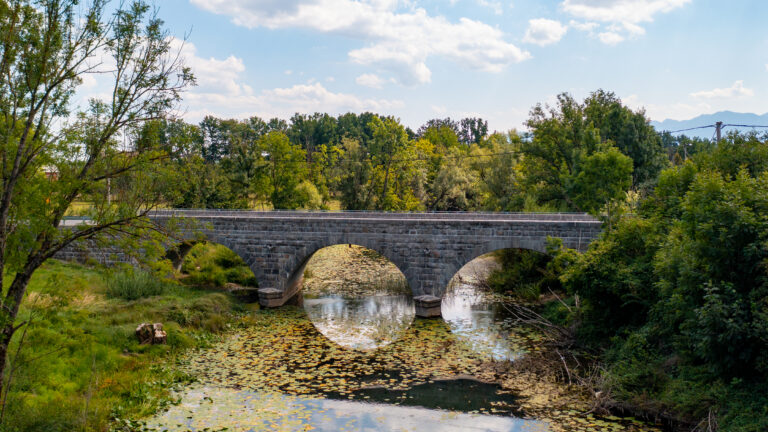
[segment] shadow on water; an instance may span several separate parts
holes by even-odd
[[[515,415],[520,416],[524,414],[517,409],[517,398],[508,392],[503,392],[498,385],[486,383],[468,379],[456,379],[454,380],[439,380],[413,386],[407,389],[399,390],[388,389],[383,387],[365,388],[351,392],[354,399],[377,403],[385,403],[430,409],[436,409],[460,412],[477,412],[486,411],[501,415]],[[332,394],[325,395],[331,399],[348,399],[348,395]]]

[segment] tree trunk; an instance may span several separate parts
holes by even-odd
[[[33,272],[39,267],[41,263],[38,258],[31,258],[22,271],[16,274],[5,298],[2,307],[5,320],[5,324],[0,332],[0,395],[5,392],[5,385],[4,381],[7,362],[7,354],[11,340],[15,332],[19,328],[14,324],[19,311],[20,305]]]

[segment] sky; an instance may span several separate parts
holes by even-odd
[[[332,114],[369,111],[397,117],[406,125],[415,128],[432,118],[479,116],[489,121],[490,130],[520,129],[535,103],[552,104],[557,94],[567,92],[580,99],[599,88],[615,92],[629,107],[645,109],[650,120],[685,119],[722,110],[762,114],[768,111],[768,4],[765,0],[511,0],[156,0],[157,7],[199,83],[185,94],[181,108],[185,119],[195,123],[207,115],[240,119],[252,116],[289,118],[293,113],[327,112]]]

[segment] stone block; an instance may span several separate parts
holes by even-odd
[[[259,302],[261,306],[269,308],[282,306],[284,302],[283,296],[283,292],[275,288],[268,287],[266,288],[262,288],[258,290]]]
[[[421,296],[414,297],[415,311],[416,316],[422,318],[426,318],[441,317],[441,298],[430,295],[423,295]]]

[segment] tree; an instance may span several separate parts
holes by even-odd
[[[373,140],[369,148],[381,181],[381,186],[372,188],[371,192],[376,194],[376,208],[383,210],[391,210],[395,208],[394,203],[395,198],[391,194],[390,185],[391,175],[393,175],[393,163],[395,162],[397,154],[407,146],[408,142],[408,138],[404,128],[392,117],[383,119],[375,118],[371,121],[371,128],[373,131]]]
[[[521,138],[516,131],[512,130],[505,134],[494,133],[480,145],[471,147],[470,152],[472,169],[478,178],[478,184],[472,188],[477,195],[482,195],[477,198],[479,207],[485,210],[496,211],[532,211],[524,207],[524,199],[525,193],[520,186],[519,172],[520,168],[519,160],[520,154]]]
[[[305,162],[305,151],[297,145],[291,143],[286,135],[280,132],[270,132],[260,139],[259,146],[267,155],[271,194],[270,199],[275,209],[293,209],[301,207],[305,203],[299,202],[296,187],[306,178],[307,168]]]
[[[120,4],[111,18],[104,15],[109,3],[105,0],[94,0],[86,6],[74,0],[2,0],[0,4],[0,113],[0,157],[2,173],[0,188],[0,286],[4,287],[0,320],[0,377],[4,371],[8,346],[16,330],[24,324],[15,321],[30,278],[43,262],[76,240],[93,238],[101,235],[137,232],[150,227],[146,215],[159,198],[155,187],[162,181],[154,167],[162,154],[148,148],[120,149],[117,138],[147,121],[162,118],[179,101],[182,90],[195,80],[172,50],[172,39],[163,28],[163,22],[140,0]],[[72,118],[73,96],[84,75],[98,71],[97,60],[102,54],[111,58],[110,76],[113,90],[106,100],[91,100],[88,109]],[[92,205],[87,213],[91,223],[70,228],[60,227],[61,221],[75,199],[90,201]],[[122,179],[133,186],[124,190],[119,200],[112,201],[107,192],[106,181]]]
[[[488,122],[480,118],[472,118],[465,118],[460,121],[460,129],[458,134],[461,141],[464,145],[479,144],[488,134]]]
[[[666,162],[658,136],[648,124],[642,112],[635,113],[624,107],[613,94],[598,89],[582,105],[568,94],[559,94],[557,106],[546,110],[539,104],[533,109],[526,125],[533,131],[533,139],[523,142],[521,149],[524,156],[522,165],[528,189],[533,190],[544,203],[552,203],[561,208],[597,213],[607,204],[621,197],[630,187],[655,180],[661,168]],[[638,169],[643,173],[631,177]]]
[[[575,201],[571,193],[571,184],[578,174],[579,165],[582,159],[600,149],[601,142],[598,130],[586,120],[583,107],[574,98],[567,94],[559,94],[557,107],[546,109],[540,105],[534,107],[526,124],[533,133],[533,139],[521,143],[521,152],[524,158],[521,166],[527,189],[535,191],[541,201],[554,204],[558,208],[583,211]]]
[[[596,152],[586,157],[581,161],[578,173],[572,183],[572,190],[571,194],[579,207],[584,210],[591,213],[598,213],[608,204],[608,216],[611,217],[610,204],[623,199],[626,192],[631,186],[633,168],[631,159],[623,154],[615,148],[611,147],[604,151]]]
[[[613,93],[599,89],[591,94],[583,103],[585,120],[599,130],[602,141],[612,143],[624,154],[631,158],[634,166],[632,185],[638,187],[653,181],[668,163],[663,148],[661,138],[646,118],[644,110],[634,111],[623,105],[620,99]]]
[[[340,164],[340,169],[341,173],[338,185],[341,203],[345,209],[354,210],[360,210],[372,208],[372,196],[370,192],[372,173],[372,164],[369,156],[358,140],[347,138],[342,138],[342,146],[343,158]]]

